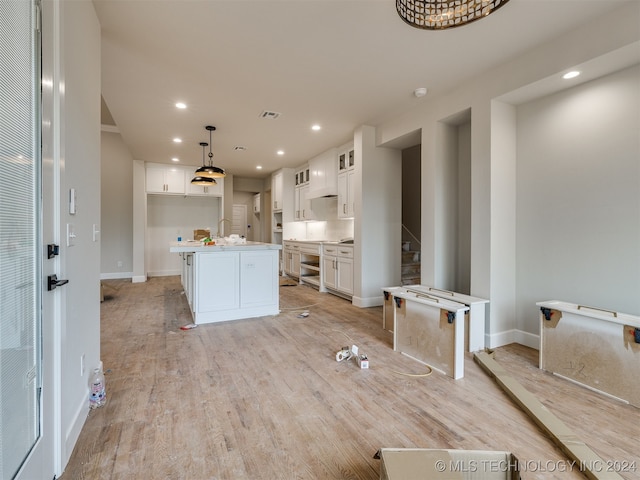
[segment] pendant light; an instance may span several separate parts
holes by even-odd
[[[212,140],[212,131],[216,130],[216,126],[207,126],[205,127],[209,132],[210,139],[209,146],[210,151],[208,155],[209,159],[209,163],[207,166],[207,172],[203,172],[202,175],[207,177],[216,178],[222,178],[226,176],[225,170],[219,167],[213,165]]]
[[[203,166],[197,169],[195,173],[195,177],[191,180],[191,184],[205,186],[210,186],[218,184],[215,179],[209,176],[205,176],[204,173],[206,171],[205,160],[205,148],[208,144],[205,142],[200,142],[199,146],[202,146],[203,152]]]
[[[417,28],[429,30],[441,30],[465,25],[471,22],[485,17],[505,4],[510,0],[396,0],[396,10],[400,17],[408,24]]]

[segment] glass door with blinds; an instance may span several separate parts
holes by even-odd
[[[40,43],[37,25],[38,10],[30,0],[0,0],[0,453],[0,478],[13,479],[41,437],[41,323],[42,272],[40,108]]]

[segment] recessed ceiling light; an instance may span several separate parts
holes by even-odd
[[[174,162],[179,162],[179,158],[175,157],[174,157],[170,159]]]
[[[257,170],[261,170],[262,168],[262,166],[261,165],[257,165],[256,168]]]
[[[321,128],[321,126],[317,124],[315,124],[310,128],[315,131],[319,131]]]
[[[279,150],[275,153],[277,153],[277,155],[284,155],[285,152],[283,150]]]
[[[181,102],[178,102],[174,105],[179,109],[186,109],[187,105],[185,103]]]
[[[173,139],[173,142],[176,143],[181,143],[182,141],[182,139],[177,137]]]
[[[562,78],[565,79],[569,79],[574,78],[580,75],[580,72],[578,71],[571,71],[565,74],[564,74]]]

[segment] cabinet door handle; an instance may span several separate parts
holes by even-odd
[[[343,213],[346,214],[346,204],[343,204]]]

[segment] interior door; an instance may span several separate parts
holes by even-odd
[[[42,185],[41,119],[41,41],[39,5],[32,1],[12,2],[1,1],[0,6],[0,62],[3,72],[0,84],[0,446],[0,478],[54,478],[52,370],[52,356],[50,328],[43,323],[43,300],[46,290],[43,279],[43,201],[55,205],[50,190],[45,197]]]
[[[232,208],[232,221],[231,234],[237,234],[241,236],[247,237],[247,205],[243,204],[234,204]]]

